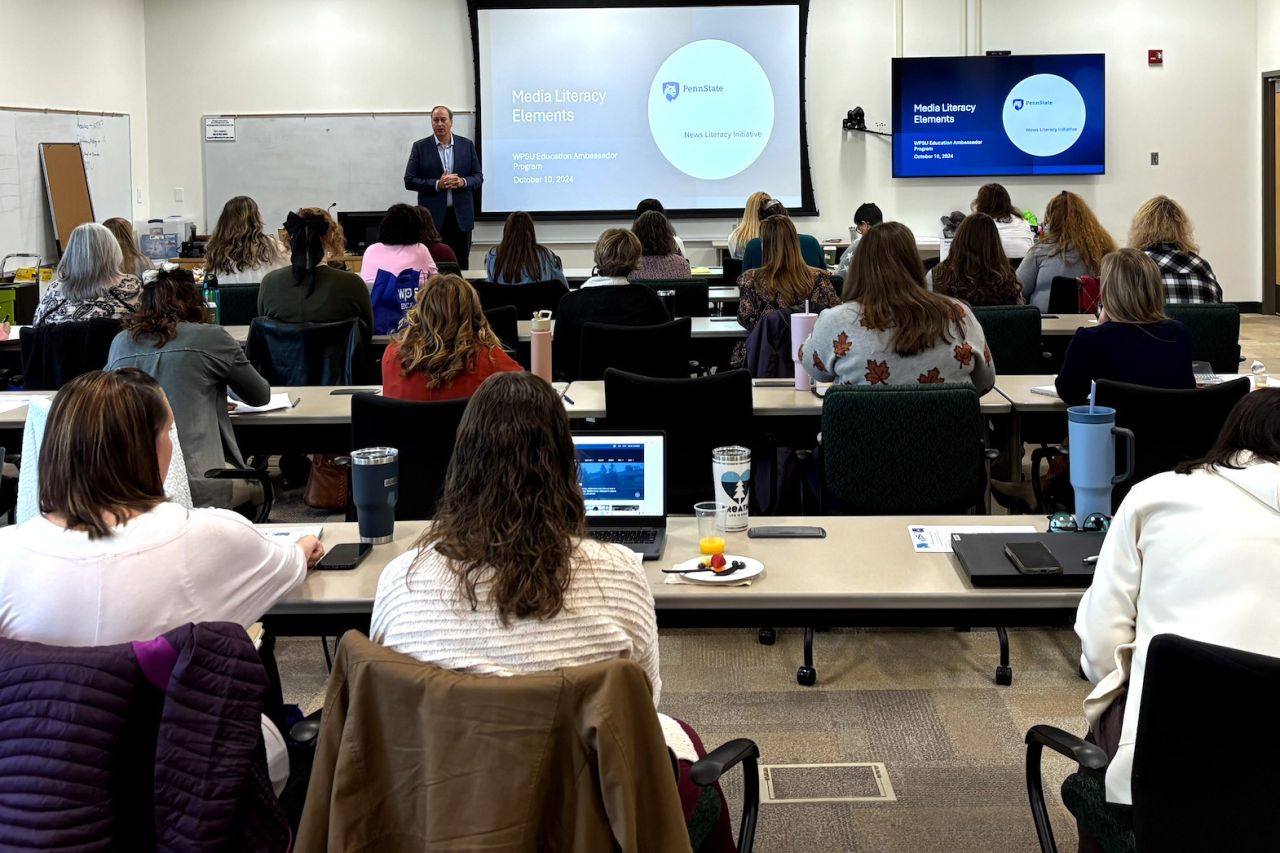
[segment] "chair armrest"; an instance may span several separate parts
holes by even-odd
[[[295,744],[306,745],[314,743],[318,738],[321,726],[319,715],[315,715],[303,719],[293,725],[288,732],[289,740]]]
[[[249,468],[222,468],[210,469],[204,472],[204,477],[208,479],[227,479],[250,480],[259,482],[263,491],[263,503],[254,522],[259,524],[264,523],[269,519],[274,502],[274,492],[269,472],[264,469]]]
[[[719,746],[691,766],[691,778],[698,786],[707,786],[715,783],[732,767],[749,759],[752,764],[759,758],[759,749],[755,742],[749,739],[735,739]]]
[[[1105,770],[1110,760],[1102,748],[1079,737],[1052,726],[1044,725],[1036,725],[1029,729],[1025,737],[1025,744],[1045,746],[1074,761],[1082,768],[1097,770]]]
[[[757,764],[759,753],[758,745],[750,739],[735,739],[719,746],[691,766],[691,780],[699,786],[708,786],[717,782],[726,771],[741,762],[743,773],[743,801],[737,846],[739,853],[752,853],[760,802],[759,775]]]

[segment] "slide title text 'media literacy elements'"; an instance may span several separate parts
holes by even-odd
[[[540,89],[534,90],[512,89],[512,103],[590,103],[604,105],[607,95],[607,90],[580,90],[562,89],[550,90]]]

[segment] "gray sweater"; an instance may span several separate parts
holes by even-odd
[[[1086,275],[1096,275],[1096,271],[1087,269],[1073,250],[1051,255],[1052,247],[1039,242],[1027,252],[1016,272],[1017,277],[1022,286],[1023,295],[1028,303],[1036,306],[1042,314],[1047,313],[1049,303],[1052,280],[1056,276],[1075,277]]]
[[[227,466],[242,467],[246,464],[237,446],[227,408],[227,388],[249,405],[263,405],[270,401],[270,386],[249,363],[241,347],[223,327],[203,324],[180,323],[174,339],[157,349],[154,337],[136,342],[124,331],[115,338],[110,349],[107,370],[133,366],[154,377],[164,389],[173,413],[195,506],[231,508],[232,481],[204,479],[204,471]]]

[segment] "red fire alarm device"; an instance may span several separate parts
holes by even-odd
[[[1148,64],[1151,66],[1161,66],[1163,63],[1163,50],[1157,49],[1148,50]]]

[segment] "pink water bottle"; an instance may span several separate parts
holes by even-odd
[[[809,303],[806,299],[804,312],[791,314],[791,355],[794,363],[795,389],[802,391],[809,391],[813,386],[813,382],[804,365],[799,360],[799,350],[806,340],[812,333],[818,315],[809,311]]]
[[[550,383],[552,379],[552,312],[548,310],[534,311],[531,326],[531,372]]]

